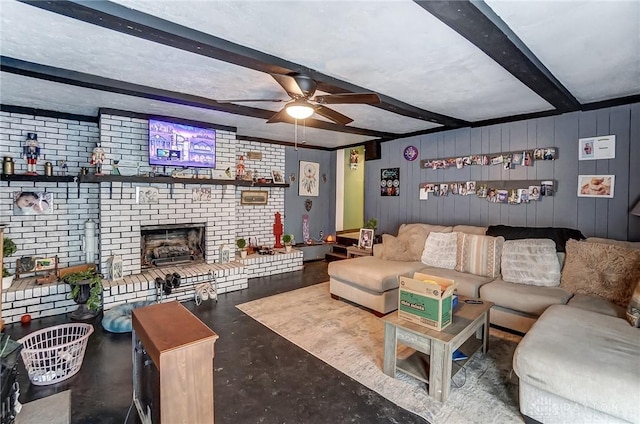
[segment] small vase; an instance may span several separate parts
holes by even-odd
[[[290,253],[292,249],[292,246],[290,245],[285,245],[285,251],[286,253]]]
[[[243,259],[247,257],[247,250],[244,250],[244,249],[240,251],[240,255]]]

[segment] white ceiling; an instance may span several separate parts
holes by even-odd
[[[220,111],[214,101],[233,99],[290,99],[264,67],[308,73],[319,81],[351,91],[380,93],[386,108],[363,105],[332,105],[328,106],[354,119],[347,127],[365,130],[348,130],[314,114],[322,129],[309,119],[303,136],[301,128],[297,136],[312,145],[332,148],[426,132],[528,114],[560,112],[533,83],[528,86],[503,65],[476,46],[493,36],[479,31],[476,37],[463,36],[426,10],[431,6],[408,1],[160,1],[118,0],[112,3],[76,2],[98,15],[98,8],[134,21],[124,25],[134,28],[143,24],[160,28],[181,36],[183,49],[123,33],[17,1],[0,0],[0,53],[3,57],[0,84],[0,101],[3,106],[16,106],[95,116],[101,107],[180,118],[236,127],[239,135],[293,143],[295,127],[288,123],[266,124],[269,114],[258,117]],[[640,1],[603,1],[563,2],[490,0],[470,6],[484,15],[550,77],[574,105],[564,111],[593,106],[593,102],[637,101],[640,94]],[[209,35],[238,44],[227,48],[247,58],[248,67],[226,62],[227,55],[211,57],[195,53],[222,45]],[[256,102],[239,105],[277,112],[285,103]],[[474,14],[463,14],[462,25],[476,29]],[[85,78],[108,86],[90,88],[74,82]],[[28,71],[43,69],[42,73],[64,75],[64,82]],[[520,65],[516,56],[505,50],[504,60]],[[196,99],[199,106],[185,106],[178,98]],[[145,91],[160,95],[164,100],[145,98]],[[128,95],[114,89],[127,82]],[[452,2],[453,11],[469,2]],[[20,70],[7,69],[18,61]]]

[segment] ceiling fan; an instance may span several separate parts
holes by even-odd
[[[253,99],[231,100],[221,100],[217,103],[262,102],[288,102],[283,108],[269,119],[266,123],[287,122],[287,116],[297,119],[306,119],[315,113],[341,125],[347,125],[354,120],[324,105],[329,104],[378,104],[382,101],[376,93],[345,93],[313,96],[316,90],[317,82],[307,75],[296,73],[286,75],[278,74],[270,74],[287,93],[291,97],[290,101],[278,99]]]

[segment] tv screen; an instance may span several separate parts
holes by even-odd
[[[195,167],[216,168],[216,134],[215,130],[191,126],[172,122],[150,119],[149,124],[149,165],[184,167]]]

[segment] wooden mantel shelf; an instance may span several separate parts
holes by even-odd
[[[202,178],[179,178],[168,176],[156,176],[152,177],[144,176],[129,176],[107,175],[100,176],[92,175],[68,176],[21,175],[17,174],[8,175],[6,174],[0,174],[0,180],[9,182],[14,181],[49,182],[77,182],[78,184],[87,183],[118,182],[143,183],[188,184],[215,185],[230,185],[248,187],[289,187],[289,184],[262,183],[250,181]]]

